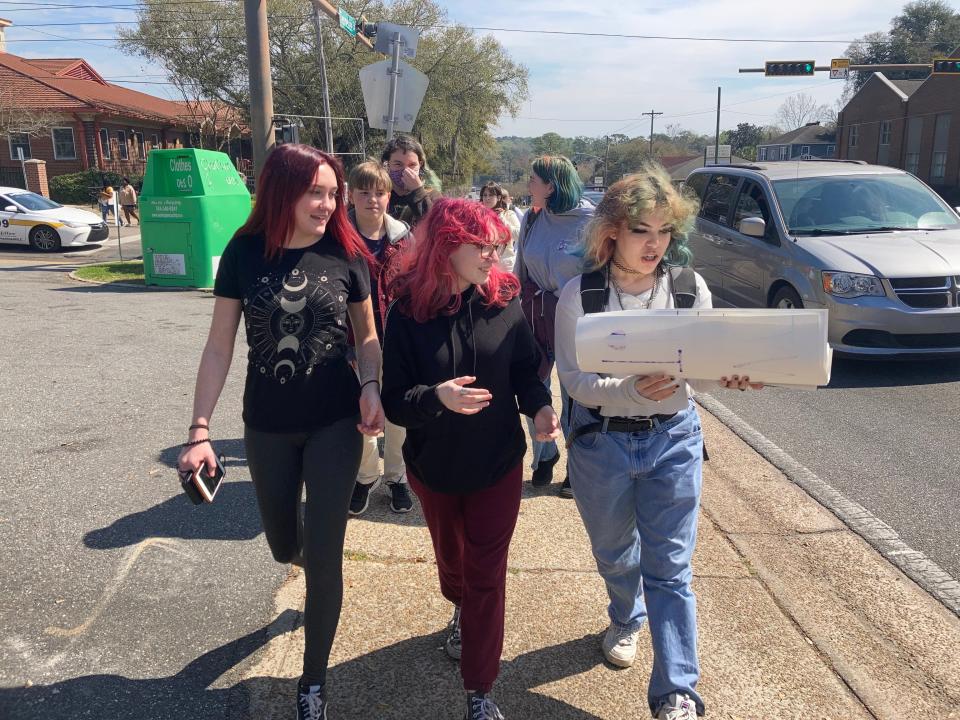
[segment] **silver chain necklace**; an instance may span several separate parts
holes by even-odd
[[[642,309],[650,309],[653,301],[660,287],[661,278],[663,274],[659,265],[654,272],[655,276],[653,285],[648,298],[642,305]],[[623,304],[622,296],[623,292],[608,266],[608,275],[617,297],[621,310],[626,310]]]

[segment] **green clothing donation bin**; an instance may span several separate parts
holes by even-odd
[[[222,252],[235,231],[245,222],[251,212],[251,197],[242,178],[225,153],[201,149],[171,149],[150,151],[140,198],[141,230],[145,283],[151,285],[208,288],[212,287]]]

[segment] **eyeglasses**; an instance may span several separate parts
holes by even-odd
[[[480,257],[484,259],[492,258],[495,252],[498,256],[502,256],[507,247],[506,243],[491,245],[482,245],[478,243],[473,243],[479,250]]]

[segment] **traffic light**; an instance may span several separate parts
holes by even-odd
[[[812,60],[808,61],[769,61],[765,62],[765,76],[813,76],[815,69],[815,61]]]
[[[358,33],[363,35],[369,39],[374,39],[377,34],[377,24],[369,21],[366,16],[361,15],[357,21],[356,25]]]
[[[933,62],[933,67],[932,74],[937,75],[960,75],[960,59],[956,58],[935,58]]]

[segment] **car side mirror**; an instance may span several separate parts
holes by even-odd
[[[8,212],[15,213],[19,211],[17,207],[14,205],[9,205],[4,208],[4,212]]]
[[[755,217],[748,217],[741,221],[738,228],[739,232],[747,236],[761,238],[765,235],[765,222],[763,219]]]

